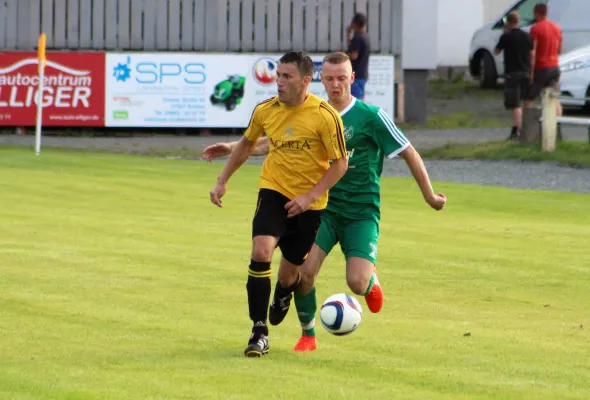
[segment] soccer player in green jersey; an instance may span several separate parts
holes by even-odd
[[[295,347],[294,351],[312,351],[316,349],[315,326],[315,316],[317,309],[315,279],[327,255],[338,242],[346,259],[346,280],[351,291],[364,297],[371,312],[379,312],[383,304],[383,293],[376,274],[376,265],[380,215],[380,178],[385,157],[392,158],[398,155],[406,162],[423,195],[425,201],[435,210],[441,210],[446,202],[445,196],[434,192],[424,164],[419,154],[383,110],[356,99],[351,94],[351,85],[354,80],[351,63],[347,55],[343,53],[331,53],[324,58],[321,77],[331,105],[340,113],[345,127],[345,137],[348,156],[348,170],[342,179],[330,190],[328,205],[321,219],[321,224],[314,244],[304,263],[300,268],[300,280],[295,293],[295,302],[302,329],[302,336]],[[292,297],[290,293],[280,298],[275,298],[270,308],[269,320],[274,325],[279,324],[287,314]],[[204,149],[203,158],[210,160],[229,154],[236,142],[214,144]],[[262,137],[256,144],[253,155],[263,155],[268,153],[268,140]],[[283,282],[283,287],[290,282]]]

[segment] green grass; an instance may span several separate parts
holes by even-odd
[[[426,158],[441,159],[473,159],[496,160],[507,160],[512,159],[528,161],[545,161],[576,166],[590,167],[590,144],[587,142],[580,142],[570,141],[558,142],[557,149],[553,152],[543,152],[535,145],[524,145],[513,142],[506,141],[502,142],[497,142],[478,144],[448,144],[438,148],[424,150],[420,153]]]
[[[245,285],[250,248],[250,225],[256,197],[259,166],[244,166],[231,180],[222,210],[210,205],[208,195],[222,164],[120,155],[66,152],[46,148],[38,158],[31,150],[0,148],[0,399],[126,399],[354,399],[590,399],[589,305],[590,301],[590,197],[586,195],[530,191],[436,183],[436,189],[446,193],[449,203],[443,212],[432,211],[424,204],[413,180],[384,178],[379,267],[387,302],[378,316],[366,312],[360,328],[348,337],[332,337],[318,326],[319,349],[310,355],[291,352],[300,332],[293,310],[282,325],[271,330],[271,353],[263,359],[246,359],[241,355],[249,334]],[[346,289],[342,256],[336,248],[323,267],[318,283],[319,300]]]
[[[510,125],[508,124],[505,119],[501,119],[492,117],[488,117],[479,115],[474,112],[465,110],[448,113],[434,113],[428,116],[426,124],[418,124],[404,123],[398,124],[398,127],[403,130],[422,130],[426,129],[433,130],[458,129],[475,128],[504,128]]]
[[[485,128],[504,128],[510,125],[509,120],[501,108],[503,92],[499,90],[489,90],[481,89],[476,82],[464,79],[460,76],[452,80],[444,79],[433,79],[428,82],[428,102],[431,109],[426,124],[413,124],[409,123],[399,124],[400,128],[405,130],[424,129],[431,129],[435,130],[446,129]],[[472,111],[474,103],[486,103],[489,107],[476,106],[476,111]]]
[[[463,76],[459,76],[454,79],[432,79],[428,81],[429,97],[433,98],[450,100],[460,97],[471,97],[482,100],[489,99],[502,99],[503,93],[501,90],[493,89],[481,89],[478,82],[471,80],[466,80]]]

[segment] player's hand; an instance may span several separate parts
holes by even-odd
[[[210,162],[214,159],[222,157],[231,154],[231,146],[227,143],[217,143],[206,147],[203,151],[202,158]]]
[[[288,212],[287,218],[290,218],[302,213],[309,209],[309,208],[313,202],[313,198],[307,194],[305,195],[301,195],[297,196],[291,201],[286,204],[285,208]]]
[[[222,207],[222,203],[221,198],[225,195],[226,191],[226,185],[217,183],[213,189],[210,193],[210,198],[211,202],[219,207]]]
[[[430,198],[426,199],[427,203],[434,209],[438,211],[443,209],[443,208],[446,203],[446,198],[444,194],[440,193],[437,195],[435,195]]]

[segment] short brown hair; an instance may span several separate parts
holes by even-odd
[[[366,18],[365,14],[358,12],[353,16],[352,23],[354,23],[357,27],[362,28],[364,28],[366,25],[367,18]]]
[[[507,22],[510,24],[518,24],[519,22],[519,16],[518,12],[514,11],[511,11],[507,16]]]
[[[285,54],[280,58],[279,63],[290,63],[295,64],[300,72],[302,77],[305,76],[313,77],[314,71],[314,63],[312,59],[306,53],[302,52],[296,52],[292,51]]]
[[[349,57],[346,53],[342,52],[334,52],[325,56],[324,60],[323,58],[323,63],[334,64],[339,64],[344,63],[350,61]]]
[[[548,10],[548,8],[546,4],[544,3],[537,3],[534,8],[534,13],[543,16],[547,16]]]

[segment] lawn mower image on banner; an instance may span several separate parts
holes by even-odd
[[[220,82],[214,87],[214,93],[210,96],[210,100],[213,105],[224,104],[227,111],[233,111],[239,103],[240,104],[244,94],[245,77],[237,75],[230,75],[227,79]]]

